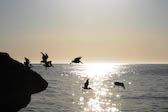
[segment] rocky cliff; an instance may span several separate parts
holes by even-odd
[[[29,103],[31,99],[31,95],[35,93],[41,92],[47,88],[48,84],[39,74],[26,67],[21,63],[13,59],[6,53],[4,53],[0,52],[0,104],[1,110],[6,110],[6,112],[16,112],[20,110],[22,108],[26,107]]]

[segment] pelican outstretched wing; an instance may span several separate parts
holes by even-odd
[[[73,60],[75,61],[81,61],[79,60],[83,57],[78,57]]]
[[[43,59],[45,56],[46,55],[42,52],[41,51],[42,57]]]

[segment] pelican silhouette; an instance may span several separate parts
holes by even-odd
[[[89,86],[88,88],[89,84],[89,80],[88,78],[84,84],[84,87],[81,88],[85,89],[91,89]]]
[[[46,67],[46,69],[49,67],[53,66],[52,63],[52,61],[47,61],[47,60],[49,57],[47,53],[43,54],[45,53],[41,52],[42,56],[42,60],[41,63],[45,63],[42,65]]]
[[[75,58],[74,60],[72,60],[70,64],[75,63],[80,63],[84,64],[79,60],[83,57],[79,57]]]
[[[24,57],[25,60],[24,64],[27,68],[31,68],[30,60],[28,58]]]
[[[115,86],[119,86],[123,87],[124,90],[125,88],[125,86],[123,82],[114,82],[114,88]]]
[[[46,63],[48,58],[49,58],[47,53],[43,54],[45,53],[41,52],[42,56],[42,60],[41,63]]]

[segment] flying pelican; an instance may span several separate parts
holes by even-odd
[[[41,63],[43,63],[47,62],[48,57],[49,58],[46,52],[45,55],[42,51],[41,53],[42,55],[42,59]]]
[[[84,84],[84,87],[81,88],[85,89],[91,89],[89,86],[88,88],[89,84],[89,80],[88,78]]]
[[[125,86],[123,82],[114,82],[114,88],[115,86],[119,86],[123,87],[124,90],[125,88]]]
[[[72,60],[70,64],[75,63],[80,63],[84,64],[79,60],[83,57],[79,57],[75,58],[74,60]]]
[[[47,60],[49,57],[47,53],[43,54],[45,53],[41,52],[42,56],[42,60],[41,63],[45,63],[42,65],[46,67],[46,69],[49,67],[53,66],[52,63],[52,61],[47,61]]]
[[[24,57],[25,61],[24,64],[26,67],[31,68],[30,60],[28,58]]]

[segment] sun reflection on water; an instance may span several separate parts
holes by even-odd
[[[84,110],[82,111],[91,112],[120,112],[121,103],[118,101],[116,100],[119,100],[121,96],[121,94],[114,91],[113,90],[113,82],[111,82],[111,80],[113,76],[112,74],[118,74],[119,70],[119,66],[114,64],[88,64],[84,66],[84,70],[79,72],[78,74],[81,81],[85,81],[84,80],[89,78],[90,80],[90,88],[91,86],[92,90],[83,90],[82,92],[82,96],[80,96],[78,100],[78,105]],[[120,75],[117,76],[120,77]],[[110,83],[107,82],[109,81]]]
[[[114,64],[110,64],[102,63],[100,64],[88,64],[87,63],[86,68],[84,72],[88,75],[89,78],[94,78],[92,77],[99,79],[103,77],[105,77],[105,75],[106,75],[110,72],[115,72],[116,71],[116,67],[118,67]]]

